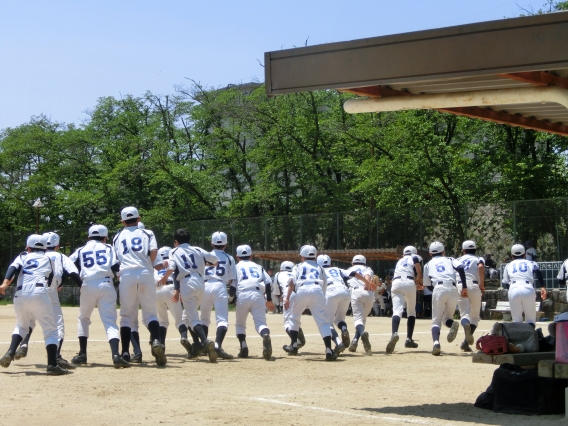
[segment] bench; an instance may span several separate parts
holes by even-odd
[[[472,362],[475,363],[489,364],[500,365],[504,363],[508,363],[521,366],[537,365],[544,360],[549,360],[553,361],[555,358],[555,352],[545,352],[523,353],[509,353],[497,355],[488,355],[480,351],[479,351],[472,354]]]
[[[493,313],[510,313],[511,309],[510,308],[510,302],[508,301],[498,301],[495,309],[490,309],[490,314]],[[541,302],[535,302],[535,306],[537,313],[537,319],[540,319],[538,314],[540,309]]]

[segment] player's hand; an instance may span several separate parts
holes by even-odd
[[[416,287],[416,289],[420,291],[424,289],[424,286],[420,284],[417,284]]]
[[[167,284],[167,278],[165,276],[161,278],[158,282],[158,284],[162,286]]]
[[[287,310],[289,309],[290,304],[289,300],[286,300],[286,301],[283,306],[284,306],[284,309]]]
[[[3,285],[0,285],[0,294],[5,295],[5,292],[7,287]]]
[[[464,288],[461,292],[461,297],[465,298],[468,297],[468,292],[467,288]]]
[[[275,310],[274,309],[274,305],[272,301],[267,301],[266,304],[266,308],[270,310],[271,311]]]
[[[174,293],[172,297],[172,301],[175,303],[177,303],[180,299],[180,295],[179,290],[174,290]]]
[[[480,289],[482,293],[482,295],[485,291],[485,287],[480,287]]]

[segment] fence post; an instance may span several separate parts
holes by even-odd
[[[300,246],[304,245],[303,244],[303,215],[300,215]]]
[[[204,222],[202,219],[201,224],[201,242],[200,247],[204,247],[205,246],[204,241],[205,236],[204,231],[205,233],[204,226]]]
[[[517,241],[517,233],[516,214],[516,201],[513,201],[513,227],[514,239],[514,243],[518,242]]]
[[[420,206],[419,211],[419,217],[420,215],[419,222],[420,227],[419,234],[419,243],[420,247],[422,247],[423,241],[423,220],[422,222],[423,214],[423,208],[424,207]]]
[[[13,231],[11,231],[10,236],[10,262],[14,261],[13,260]]]
[[[377,209],[376,214],[376,247],[377,249],[380,248],[379,237],[379,212]]]
[[[264,250],[267,251],[268,251],[268,230],[267,219],[265,216],[264,221],[264,227],[265,239]]]
[[[464,237],[467,238],[468,236],[467,230],[468,228],[468,204],[464,204]]]
[[[234,254],[235,252],[234,237],[234,221],[232,221],[231,224],[231,248],[233,252]]]
[[[339,213],[337,211],[336,214],[336,249],[339,250],[340,231],[339,217]]]

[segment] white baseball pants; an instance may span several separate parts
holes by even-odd
[[[284,330],[289,329],[290,329],[291,325],[290,318],[291,308],[296,293],[294,292],[293,291],[290,297],[290,307],[287,309],[283,309]],[[282,303],[283,305],[286,301],[286,294],[284,294]]]
[[[246,334],[246,322],[249,312],[251,313],[254,321],[256,331],[260,334],[262,330],[268,328],[266,324],[266,304],[264,295],[260,290],[240,291],[237,296],[236,313],[236,334]]]
[[[58,331],[58,335],[59,339],[64,340],[65,331],[63,314],[62,310],[58,296],[58,292],[56,287],[48,288],[47,292],[50,298],[56,321]],[[56,286],[53,283],[52,286]]]
[[[326,303],[326,315],[328,323],[337,325],[340,322],[345,322],[346,314],[349,308],[349,305],[351,301],[351,295],[346,287],[334,285],[335,286],[328,287],[325,295]]]
[[[120,272],[120,282],[119,286],[120,300],[120,313],[121,317],[120,324],[121,327],[133,327],[135,320],[138,315],[138,307],[140,303],[142,310],[142,319],[146,327],[152,321],[157,321],[156,296],[155,282],[153,272],[145,268],[143,269],[128,269]]]
[[[28,334],[31,323],[34,319],[39,323],[42,329],[46,346],[52,344],[58,345],[59,341],[57,327],[53,310],[51,300],[45,289],[39,291],[29,292],[21,292],[14,297],[14,308],[17,319],[13,334],[19,334],[23,339]]]
[[[402,317],[406,302],[407,308],[407,316],[416,316],[416,285],[414,281],[406,279],[404,280],[398,279],[393,282],[391,290],[391,296],[393,307],[393,316],[397,316]]]
[[[182,320],[183,310],[181,301],[175,302],[171,301],[174,294],[174,284],[168,284],[168,285],[157,287],[156,292],[157,315],[160,326],[163,327],[168,328],[169,324],[168,309],[173,316],[177,330],[183,322]]]
[[[325,296],[321,287],[315,283],[311,285],[304,285],[297,289],[295,296],[291,299],[289,321],[291,325],[289,330],[299,331],[301,323],[301,315],[306,309],[310,309],[311,314],[314,319],[322,337],[326,337],[331,336],[331,324],[328,322],[326,314],[326,303]]]
[[[517,284],[512,281],[508,292],[508,296],[510,304],[512,319],[513,322],[523,322],[523,312],[525,316],[525,322],[535,324],[536,322],[536,308],[535,304],[536,298],[535,290],[532,284],[526,284],[524,281],[523,284]]]
[[[180,293],[182,297],[184,311],[183,312],[182,321],[189,325],[192,329],[196,326],[201,324],[198,308],[201,304],[203,297],[205,288],[203,280],[199,277],[191,275],[184,278],[180,281]]]
[[[117,311],[116,307],[117,295],[111,280],[103,279],[84,281],[81,288],[80,299],[80,307],[78,321],[78,337],[89,337],[89,328],[91,323],[90,319],[96,305],[97,306],[101,320],[105,329],[108,340],[120,338],[117,323]]]
[[[354,326],[363,325],[363,327],[366,323],[366,319],[369,314],[370,313],[374,303],[374,291],[366,291],[362,288],[358,289],[354,289],[351,295],[351,305],[353,313]]]
[[[200,310],[201,312],[201,324],[209,327],[211,320],[211,313],[213,306],[215,309],[215,314],[217,327],[222,327],[220,326],[228,327],[228,294],[224,283],[220,281],[210,281],[205,283],[205,288]]]
[[[453,284],[447,283],[445,284],[439,284],[435,286],[432,297],[432,327],[436,326],[440,327],[442,323],[449,319],[453,319],[458,301],[458,290]]]
[[[481,319],[480,315],[482,300],[482,293],[478,285],[468,280],[467,283],[468,297],[464,298],[461,297],[462,285],[459,283],[457,287],[458,291],[458,306],[461,318],[466,318],[472,325],[478,325]]]

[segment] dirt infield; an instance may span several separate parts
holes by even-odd
[[[84,425],[179,424],[263,424],[282,425],[317,424],[342,425],[346,424],[491,425],[513,425],[556,424],[562,416],[533,417],[497,414],[473,407],[474,400],[490,383],[495,366],[472,364],[470,356],[461,353],[456,343],[442,343],[443,357],[431,356],[430,321],[417,320],[415,339],[420,345],[416,350],[405,349],[401,338],[394,355],[387,356],[384,352],[390,333],[390,319],[369,317],[368,328],[373,351],[372,357],[363,355],[361,346],[356,354],[346,353],[335,363],[324,362],[323,343],[310,316],[302,317],[308,343],[298,357],[287,357],[280,347],[288,341],[282,328],[282,315],[268,314],[268,323],[272,332],[273,362],[263,360],[261,342],[250,321],[248,326],[250,358],[210,364],[206,359],[186,360],[176,332],[170,325],[167,344],[168,364],[163,368],[156,367],[147,344],[143,345],[145,363],[128,369],[113,370],[108,346],[98,314],[94,313],[88,352],[89,365],[75,369],[69,376],[49,377],[45,375],[46,356],[40,330],[34,333],[28,357],[14,363],[7,369],[0,369],[0,388],[4,394],[0,404],[0,424]],[[67,339],[63,347],[63,356],[69,360],[79,350],[76,336],[78,308],[64,308]],[[0,306],[0,352],[6,352],[15,320],[13,306]],[[223,348],[236,355],[239,344],[234,336],[234,312],[230,312],[230,328]],[[487,330],[491,323],[483,322],[478,330]],[[145,329],[140,335],[146,342],[149,333]],[[404,319],[401,328],[404,337],[405,323]]]

